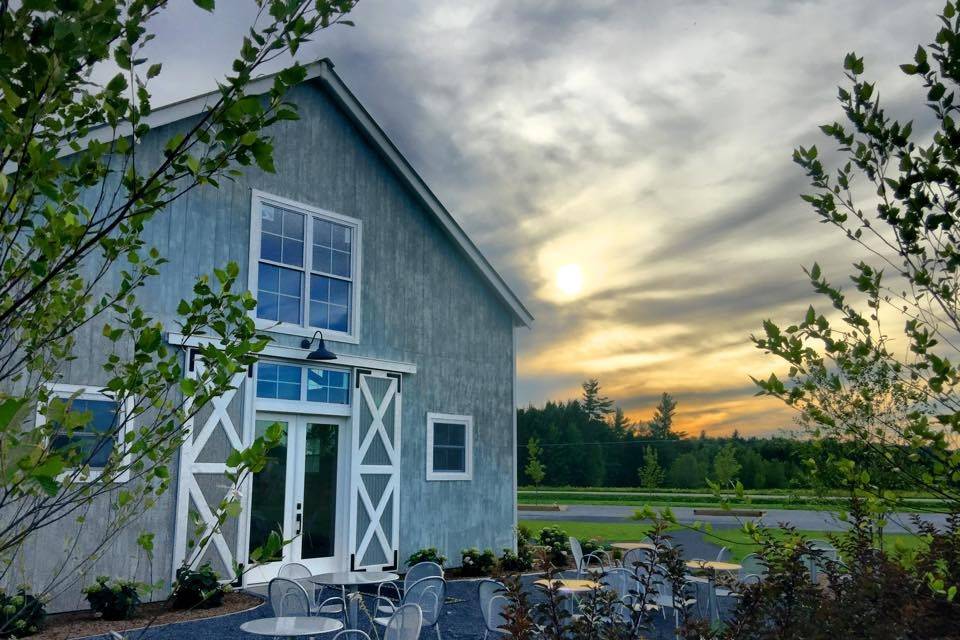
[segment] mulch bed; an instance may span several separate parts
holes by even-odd
[[[169,609],[166,602],[147,603],[140,606],[136,617],[130,620],[108,621],[95,616],[90,610],[53,614],[47,617],[42,632],[28,637],[32,640],[65,640],[106,634],[110,631],[122,631],[144,627],[156,616],[152,624],[154,626],[213,617],[244,611],[260,605],[264,600],[246,593],[232,592],[226,594],[222,606],[208,609],[178,610]]]

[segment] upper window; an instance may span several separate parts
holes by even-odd
[[[427,480],[468,480],[472,478],[472,416],[429,413],[427,421]]]
[[[126,429],[124,412],[119,402],[104,393],[77,386],[57,384],[50,387],[50,399],[65,403],[64,412],[88,414],[81,426],[71,429],[66,428],[59,423],[53,423],[52,435],[49,444],[50,450],[62,452],[69,455],[69,459],[81,461],[93,471],[95,475],[107,465],[111,456],[123,440],[123,433]],[[46,412],[38,412],[36,424],[44,424],[50,419]],[[115,480],[126,481],[127,472],[123,471]]]
[[[259,398],[350,405],[350,398],[349,376],[348,371],[316,367],[307,367],[263,361],[257,365],[256,396]]]
[[[332,339],[356,339],[356,317],[358,270],[359,221],[255,192],[253,203],[253,239],[251,257],[257,261],[256,270],[251,269],[251,290],[255,290],[258,302],[256,317],[266,324],[282,323],[280,330],[291,330],[295,333],[310,333],[317,329],[332,333]]]

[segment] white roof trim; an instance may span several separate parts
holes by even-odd
[[[434,216],[442,228],[480,272],[505,304],[511,309],[518,324],[530,327],[534,319],[517,295],[509,287],[439,200],[336,73],[328,58],[306,65],[307,72],[305,81],[313,79],[320,81],[329,94],[424,205]],[[220,95],[217,90],[154,109],[144,120],[153,128],[181,120],[203,112]],[[269,91],[275,73],[252,80],[245,92],[251,96]],[[107,139],[112,134],[103,127],[92,132],[79,142],[83,147],[90,138]],[[130,135],[129,123],[118,128],[118,135]],[[74,153],[68,146],[60,152],[62,157]]]

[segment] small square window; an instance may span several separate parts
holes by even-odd
[[[79,479],[85,481],[96,479],[107,465],[117,449],[123,446],[124,434],[129,427],[124,409],[119,402],[105,393],[74,385],[55,384],[50,386],[50,401],[64,403],[63,410],[70,414],[81,413],[90,417],[85,423],[69,430],[53,420],[48,420],[49,410],[41,407],[36,416],[37,425],[51,424],[49,450],[62,452],[70,464],[89,466],[92,475]],[[128,471],[124,470],[111,479],[118,482],[125,482],[128,478]]]
[[[301,368],[297,366],[279,364],[267,362],[261,362],[257,367],[256,395],[260,398],[300,401],[301,397]]]
[[[473,422],[471,416],[433,413],[429,413],[427,421],[427,480],[472,480],[472,434]]]
[[[349,404],[349,377],[346,371],[317,368],[309,368],[307,374],[307,401],[337,404]]]

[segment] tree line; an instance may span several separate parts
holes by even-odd
[[[584,381],[582,397],[563,401],[550,401],[541,407],[529,406],[518,410],[518,439],[519,483],[523,485],[566,486],[598,486],[690,489],[708,487],[708,480],[729,488],[739,481],[745,489],[839,489],[849,485],[840,474],[826,474],[809,463],[826,457],[851,458],[890,489],[905,488],[901,477],[879,467],[857,450],[855,443],[836,439],[817,440],[800,437],[743,437],[736,431],[725,437],[709,437],[703,432],[693,437],[676,430],[673,424],[678,402],[668,393],[663,393],[650,420],[637,422],[629,420],[621,408],[603,394],[598,379]]]

